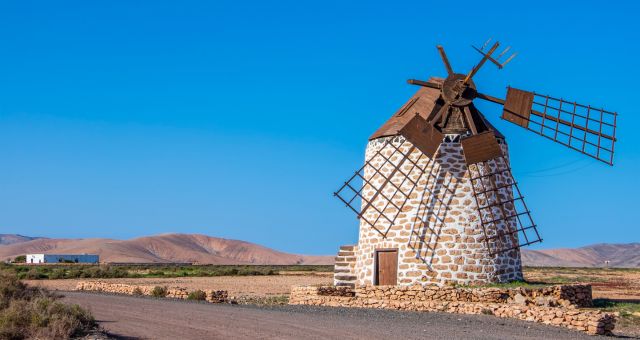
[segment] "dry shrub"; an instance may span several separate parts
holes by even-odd
[[[70,305],[57,301],[57,297],[44,290],[29,287],[18,281],[15,276],[0,271],[0,339],[23,339],[27,338],[50,339],[66,339],[84,334],[95,327],[96,323],[91,314],[77,305]]]
[[[487,315],[495,315],[493,311],[493,310],[485,308],[484,307],[481,311],[482,314]]]
[[[167,295],[168,291],[167,287],[165,287],[155,286],[151,292],[151,295],[155,297],[164,297]]]
[[[206,300],[206,296],[207,297],[205,292],[201,290],[197,290],[190,293],[189,294],[187,298],[187,299],[191,300],[195,300],[202,301]]]

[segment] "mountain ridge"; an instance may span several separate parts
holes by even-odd
[[[316,256],[292,254],[278,251],[256,244],[244,241],[218,238],[200,234],[163,234],[152,236],[147,236],[126,240],[120,240],[104,238],[69,239],[46,239],[42,238],[13,243],[0,246],[0,259],[5,260],[29,253],[90,253],[100,255],[100,262],[160,263],[179,262],[186,262],[204,264],[261,264],[282,265],[305,264],[333,264],[333,256]]]
[[[160,263],[175,262],[188,262],[206,264],[279,264],[283,265],[300,264],[333,264],[334,256],[315,256],[292,254],[283,252],[245,241],[220,238],[199,234],[170,233],[150,236],[145,236],[127,240],[120,240],[104,238],[70,239],[63,239],[32,237],[15,234],[0,234],[0,260],[5,260],[29,253],[95,253],[100,255],[102,262]],[[600,243],[577,248],[561,248],[536,250],[522,249],[522,259],[524,266],[545,267],[600,267],[604,266],[634,268],[640,267],[640,242],[618,244]]]
[[[18,234],[0,234],[0,245],[6,245],[18,243],[43,238],[41,237],[31,237]]]
[[[563,248],[536,250],[526,250],[522,252],[522,260],[525,265],[534,266],[581,267],[605,267],[603,266],[626,268],[635,268],[640,267],[640,242],[634,242],[632,243],[618,244],[600,243],[577,248]]]

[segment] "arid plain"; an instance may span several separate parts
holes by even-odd
[[[196,277],[83,279],[25,280],[29,285],[39,286],[58,291],[72,291],[80,281],[98,281],[145,286],[165,286],[169,288],[184,288],[188,290],[225,290],[236,299],[261,304],[286,304],[292,286],[303,285],[332,285],[333,276],[331,272],[315,271],[307,272],[283,271],[276,275]],[[637,307],[640,301],[640,269],[596,268],[526,267],[524,273],[527,284],[553,284],[584,283],[591,284],[593,288],[593,296],[599,308],[618,312],[622,315],[616,327],[616,334],[634,337],[640,337],[640,311]]]
[[[50,280],[25,280],[26,283],[55,290],[73,290],[79,281],[96,280],[108,282],[138,285],[166,286],[170,288],[185,288],[189,290],[202,289],[212,289],[227,290],[230,294],[240,296],[244,295],[253,296],[288,295],[292,286],[301,285],[330,285],[333,281],[333,273],[327,272],[283,272],[278,275],[248,276],[185,277],[161,278],[68,279]],[[592,285],[594,299],[640,300],[640,269],[565,268],[555,268],[527,267],[524,271],[526,282],[554,284],[575,283],[587,283]]]

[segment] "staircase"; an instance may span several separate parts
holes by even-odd
[[[335,259],[334,280],[334,285],[339,286],[355,288],[356,279],[355,268],[356,257],[355,253],[357,246],[351,245],[340,246],[338,254]]]

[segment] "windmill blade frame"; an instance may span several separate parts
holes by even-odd
[[[581,153],[613,166],[614,145],[616,141],[617,113],[598,108],[544,95],[509,87],[507,93],[506,100],[502,101],[504,108],[501,118]],[[478,96],[479,98],[495,102],[501,101],[489,96]]]
[[[342,185],[333,195],[338,198],[357,215],[358,219],[362,220],[383,236],[386,236],[390,228],[394,226],[399,215],[405,211],[405,206],[420,183],[428,167],[432,166],[433,160],[416,146],[410,143],[404,135],[388,138],[353,176]],[[410,176],[417,168],[418,176],[415,180]],[[383,179],[383,183],[377,183],[371,180],[375,178]],[[424,165],[420,165],[424,158],[428,159]],[[393,144],[399,141],[401,142],[399,147]],[[418,154],[416,159],[411,158]],[[405,166],[409,167],[408,171]]]
[[[536,243],[543,242],[537,230],[537,226],[532,219],[530,211],[513,176],[507,159],[502,155],[493,159],[482,161],[469,165],[468,169],[481,227],[485,236],[485,242],[491,256]],[[507,228],[498,228],[502,224]]]

